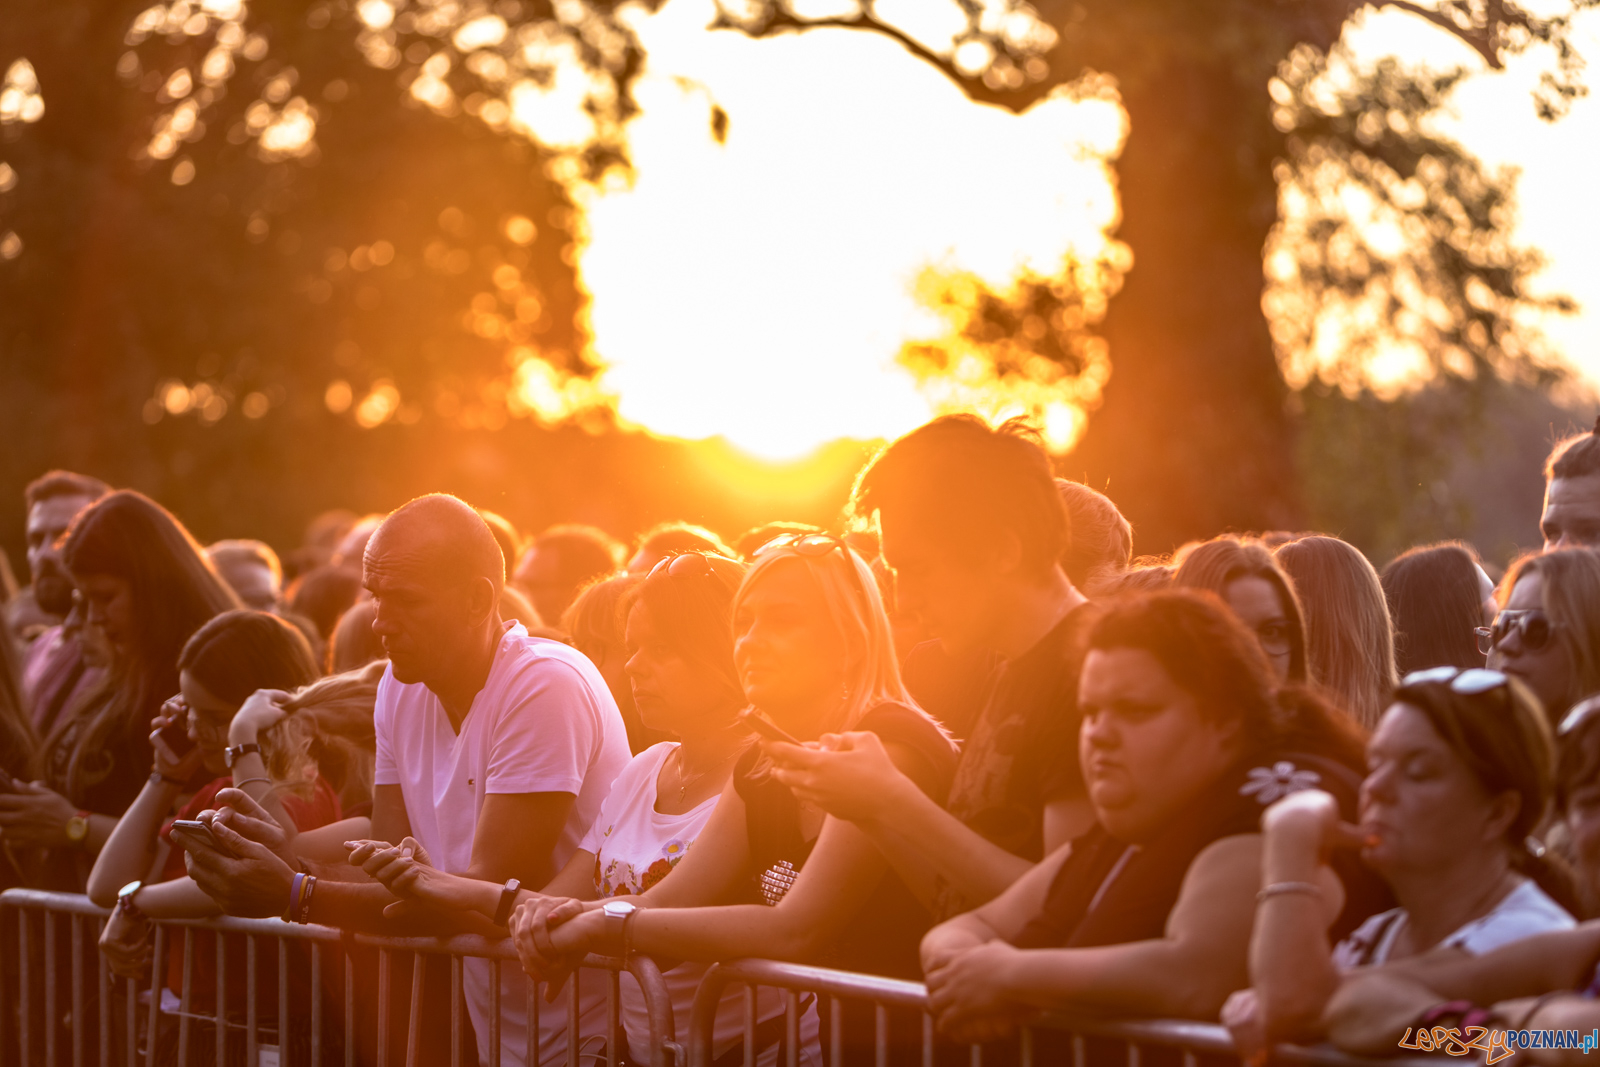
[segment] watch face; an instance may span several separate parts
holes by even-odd
[[[602,911],[607,915],[613,917],[625,917],[636,910],[636,905],[623,901],[614,901],[603,904]]]

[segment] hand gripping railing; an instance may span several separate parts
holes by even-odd
[[[712,1044],[718,1005],[728,984],[745,985],[744,1064],[749,1067],[755,1063],[755,987],[773,987],[786,990],[787,1067],[798,1063],[799,992],[806,991],[830,998],[827,1065],[839,1067],[845,1062],[841,1026],[841,1000],[868,1002],[874,1007],[874,1062],[881,1067],[890,1062],[889,1010],[910,1009],[921,1013],[920,1064],[934,1067],[936,1042],[925,986],[921,983],[759,959],[742,959],[715,965],[706,973],[696,995],[690,1019],[689,1067],[710,1067],[713,1061]],[[1229,1032],[1220,1025],[1169,1019],[1115,1019],[1047,1013],[1020,1030],[1016,1044],[1018,1067],[1033,1066],[1037,1031],[1061,1031],[1071,1035],[1072,1067],[1086,1067],[1085,1038],[1106,1038],[1125,1045],[1126,1067],[1141,1067],[1141,1049],[1152,1046],[1172,1048],[1182,1053],[1183,1067],[1197,1067],[1199,1055],[1238,1056]],[[1307,1048],[1281,1044],[1273,1049],[1272,1062],[1317,1067],[1372,1067],[1380,1063],[1391,1066],[1404,1061],[1363,1059],[1326,1047]],[[984,1064],[984,1049],[969,1045],[967,1055],[973,1067]],[[903,1062],[904,1049],[896,1059]]]
[[[81,895],[12,888],[0,894],[0,935],[6,938],[3,972],[6,987],[0,997],[0,1063],[85,1066],[91,1053],[100,1065],[154,1066],[170,939],[182,930],[182,991],[178,1016],[177,1067],[190,1064],[190,1031],[193,1020],[211,1021],[215,1032],[215,1065],[224,1064],[229,1031],[246,1034],[245,1063],[263,1065],[263,1012],[257,965],[263,938],[277,945],[277,998],[276,1025],[279,1067],[291,1067],[288,1034],[291,1020],[290,942],[300,942],[309,948],[309,1067],[333,1067],[324,1051],[331,1030],[325,1025],[322,983],[327,951],[343,955],[343,1062],[354,1067],[357,1053],[356,979],[351,947],[377,950],[377,998],[374,1067],[417,1067],[428,1011],[423,1002],[425,955],[446,956],[450,961],[450,1051],[452,1067],[461,1067],[464,958],[490,960],[490,1067],[500,1065],[500,967],[518,959],[510,942],[466,934],[445,938],[375,936],[273,919],[216,918],[160,921],[155,927],[150,981],[114,978],[96,943],[108,912]],[[604,973],[607,981],[606,1056],[608,1067],[617,1067],[625,1043],[620,1024],[620,972],[626,969],[640,985],[649,1019],[651,1067],[667,1067],[681,1050],[675,1039],[672,1004],[659,970],[650,958],[635,955],[626,962],[606,957],[587,956],[581,969]],[[237,934],[245,938],[247,985],[243,1026],[228,1013],[228,937],[216,936],[215,1012],[198,1015],[191,1010],[195,997],[195,933]],[[413,955],[404,1058],[391,1057],[389,1005],[393,954]],[[542,984],[528,983],[528,1064],[537,1063]],[[568,998],[567,1067],[579,1067],[579,1000],[575,991]],[[70,1062],[61,1056],[62,959],[69,964]],[[120,1012],[111,992],[115,982],[125,984]],[[85,1018],[92,999],[97,1021],[91,1031]],[[92,993],[83,977],[87,966],[96,970]],[[67,945],[61,945],[60,920],[67,921]],[[14,926],[3,921],[9,909],[18,915]],[[148,992],[149,1003],[141,1009],[139,993]]]

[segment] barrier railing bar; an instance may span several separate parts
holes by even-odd
[[[387,1055],[388,1035],[388,1004],[390,992],[390,980],[389,967],[390,955],[387,949],[378,949],[378,990],[376,1063],[377,1067],[388,1067]],[[498,1063],[491,1066],[498,1067]]]
[[[799,1045],[799,993],[794,990],[787,990],[785,996],[785,1035],[787,1043],[786,1067],[798,1067]]]
[[[567,1003],[567,1015],[569,1039],[567,1043],[567,1057],[568,1067],[579,1067],[579,1043],[577,1039],[579,1032],[579,1008],[581,1001],[581,970],[573,970],[571,977],[571,983]],[[500,1067],[497,1063],[491,1067]]]
[[[607,989],[607,1067],[618,1067],[618,1052],[619,1036],[621,1032],[620,1007],[620,987],[621,979],[620,972],[608,972]]]
[[[57,1035],[57,988],[56,943],[54,915],[48,912],[44,916],[45,985],[45,1039],[46,1063],[53,1065],[56,1061]]]
[[[921,1017],[922,1039],[922,1067],[934,1067],[934,1050],[935,1042],[933,1020],[932,1014],[924,1013]]]
[[[72,956],[71,965],[72,987],[72,1067],[83,1067],[83,1053],[84,1013],[82,972],[83,946],[82,915],[73,915],[68,918]]]
[[[525,1009],[526,1036],[524,1054],[526,1064],[537,1065],[539,1058],[539,983],[529,982],[526,984]],[[457,1065],[458,1053],[453,1051],[453,1064]]]
[[[226,1007],[226,936],[219,934],[214,937],[216,948],[216,962],[217,968],[215,1012],[215,1063],[220,1065],[225,1063],[227,1030]]]
[[[489,978],[490,994],[489,1018],[490,1036],[489,1041],[490,1067],[501,1067],[501,993],[499,960],[491,961]]]
[[[314,940],[311,944],[311,984],[310,1027],[311,1031],[310,1060],[311,1067],[321,1067],[323,1017],[322,992],[323,944]],[[284,1007],[280,1014],[278,1041],[280,1052],[280,1067],[286,1067],[287,1053],[289,1042],[286,971],[287,955],[287,942],[280,942],[280,988]]]
[[[344,979],[345,1027],[345,1067],[354,1067],[355,1062],[353,973],[354,965],[351,957],[349,944],[346,940],[342,946]]]
[[[21,983],[19,1000],[21,1008],[21,1017],[19,1021],[19,1033],[21,1064],[31,1063],[30,1021],[31,1017],[31,949],[28,925],[28,915],[24,912],[18,911],[19,934],[20,974]]]
[[[874,1009],[875,1063],[876,1067],[888,1067],[888,1010],[886,1006],[880,1003],[874,1003]]]
[[[108,963],[103,953],[96,951],[97,969],[97,989],[100,1039],[98,1043],[100,1063],[101,1067],[109,1067],[111,1046],[113,1038],[111,1017],[111,984]],[[96,922],[96,940],[97,946],[102,923]]]
[[[178,1067],[188,1067],[188,1047],[191,1029],[191,1014],[193,1009],[192,994],[194,959],[194,930],[186,926],[183,930],[183,957],[179,1025]],[[160,997],[160,984],[151,991],[152,1001],[158,1001]],[[154,1046],[154,1029],[149,1043]]]
[[[417,1067],[417,1056],[419,1051],[420,1037],[421,1002],[425,973],[425,958],[419,953],[413,955],[413,963],[409,1021],[407,1043],[406,1067]]]
[[[463,960],[454,956],[451,961],[451,1067],[461,1067],[461,1048],[462,1038],[461,1027],[462,1005],[462,976]]]
[[[843,1060],[842,1041],[843,1037],[842,1022],[842,1002],[837,996],[830,996],[830,1010],[829,1061],[830,1067],[843,1067]]]
[[[247,1064],[259,1065],[259,1015],[257,1003],[259,984],[257,972],[258,950],[256,935],[246,935],[246,964],[247,968],[246,983],[246,1050]],[[286,1020],[286,1013],[280,1009],[279,1018],[281,1028]],[[282,1051],[280,1046],[279,1058],[281,1067]]]
[[[755,1059],[755,1030],[757,1023],[757,1003],[756,988],[752,985],[747,985],[744,990],[743,999],[744,1025],[744,1067],[754,1067]]]
[[[145,1046],[146,1060],[146,1067],[154,1067],[155,1057],[155,1037],[158,1028],[160,1007],[160,991],[164,986],[162,978],[169,937],[165,926],[157,925],[153,940],[152,968],[147,1029]]]
[[[1024,1028],[1019,1035],[1019,1067],[1033,1067],[1034,1061],[1034,1035],[1032,1029]]]

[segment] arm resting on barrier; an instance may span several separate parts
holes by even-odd
[[[134,880],[152,880],[165,858],[166,844],[157,836],[162,824],[179,794],[180,786],[165,778],[153,776],[152,782],[147,783],[117,823],[97,857],[87,882],[87,894],[99,907],[112,907],[116,902],[117,891]]]
[[[1224,838],[1205,849],[1191,866],[1169,919],[1164,938],[1098,947],[1018,950],[999,938],[962,952],[928,977],[930,1000],[943,1030],[959,1036],[969,1022],[1017,1005],[1040,1009],[1095,1007],[1130,1014],[1213,1020],[1230,992],[1245,985],[1247,949],[1260,861],[1260,838],[1254,834]],[[1011,927],[1018,918],[1012,913],[989,925]]]
[[[777,906],[751,905],[644,907],[631,922],[632,949],[651,956],[708,961],[753,956],[796,961],[816,959],[833,941],[885,872],[885,862],[869,838],[852,823],[827,817],[816,846],[792,887]],[[609,938],[601,912],[589,910],[550,931],[552,946],[563,956],[580,952],[619,953],[621,946]],[[707,846],[704,833],[676,870],[659,885],[665,886],[682,877],[691,860]]]
[[[1590,921],[1573,930],[1549,932],[1528,937],[1477,957],[1456,953],[1430,953],[1383,966],[1359,970],[1346,975],[1328,1005],[1323,1021],[1329,1040],[1350,1051],[1388,1055],[1422,1010],[1449,1000],[1465,1000],[1482,1005],[1586,987],[1593,977],[1600,952],[1600,922]]]

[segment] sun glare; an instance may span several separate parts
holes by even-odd
[[[937,337],[945,324],[916,294],[925,270],[967,273],[1001,290],[1021,271],[1055,276],[1069,251],[1087,259],[1101,253],[1118,208],[1105,163],[1124,135],[1123,112],[1111,102],[1052,99],[1019,116],[973,104],[940,75],[883,38],[840,30],[756,42],[735,33],[707,33],[711,4],[678,0],[638,25],[651,65],[637,92],[644,113],[629,128],[637,179],[628,187],[597,192],[585,202],[587,234],[579,269],[593,298],[591,324],[605,391],[617,397],[622,420],[660,434],[693,439],[718,436],[769,460],[798,457],[835,438],[889,438],[952,406],[982,408],[982,381],[965,391],[930,387],[896,360],[904,344]],[[1064,442],[1075,439],[1082,415],[1065,392],[1038,398],[1034,413]],[[731,116],[725,144],[710,136],[713,103]]]

